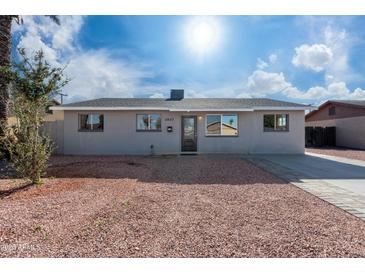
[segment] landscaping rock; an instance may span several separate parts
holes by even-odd
[[[53,157],[44,185],[27,188],[0,199],[0,257],[7,257],[365,257],[365,222],[318,198],[268,173],[237,156],[206,155],[202,156],[150,157],[78,157],[74,156]]]

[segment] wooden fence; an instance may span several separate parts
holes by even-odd
[[[305,127],[305,143],[306,147],[315,146],[315,147],[326,146],[336,146],[336,127]]]

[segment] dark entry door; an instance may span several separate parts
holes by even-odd
[[[191,151],[192,152],[197,151],[197,117],[195,116],[182,116],[182,144],[181,150],[187,152]]]

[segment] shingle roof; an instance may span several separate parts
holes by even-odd
[[[330,102],[338,103],[347,104],[361,106],[365,107],[365,100],[330,100]]]
[[[282,107],[297,108],[310,107],[306,105],[263,98],[244,99],[242,98],[185,98],[181,100],[175,100],[159,98],[100,98],[102,99],[97,99],[72,103],[62,105],[60,107],[65,109],[70,108],[101,108],[105,107],[110,108],[147,108],[151,107],[152,108],[181,109],[197,110],[198,109],[241,109]]]
[[[320,111],[330,104],[336,104],[336,103],[340,104],[344,104],[352,106],[358,108],[365,108],[365,100],[328,100],[322,104],[316,109],[306,114],[305,118],[307,119],[313,116]]]

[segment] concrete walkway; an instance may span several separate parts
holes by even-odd
[[[306,191],[330,203],[335,205],[365,221],[365,161],[353,160],[345,158],[311,153],[307,153],[304,155],[264,155],[246,156],[245,158],[266,170],[288,181]]]

